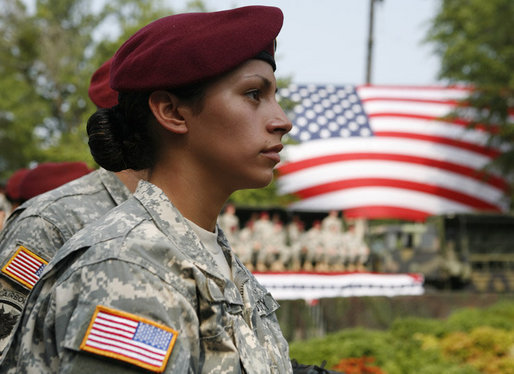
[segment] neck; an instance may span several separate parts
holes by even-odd
[[[203,183],[199,180],[194,178],[189,179],[184,177],[183,174],[170,172],[172,171],[160,172],[154,169],[151,175],[149,181],[159,187],[166,195],[183,216],[193,222],[207,231],[214,232],[218,216],[225,203],[230,194],[217,194],[214,186]]]
[[[137,171],[129,169],[114,173],[117,174],[116,175],[129,190],[132,193],[134,193],[137,187],[139,180],[143,179],[144,180],[148,180],[148,170],[141,170]]]

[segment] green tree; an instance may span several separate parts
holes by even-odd
[[[36,158],[38,154],[36,145],[37,141],[34,131],[33,119],[36,115],[39,119],[45,115],[44,105],[36,100],[37,96],[30,84],[24,77],[32,73],[28,61],[34,60],[36,55],[35,44],[31,41],[37,36],[34,27],[24,20],[25,7],[21,1],[1,1],[0,5],[2,9],[0,16],[0,33],[2,40],[0,44],[0,95],[0,171],[3,175],[16,169],[25,166],[29,160]],[[22,110],[23,106],[27,110]]]
[[[0,139],[0,177],[6,178],[17,168],[29,166],[31,162],[83,160],[93,163],[87,147],[85,124],[89,115],[95,110],[94,105],[86,98],[91,74],[106,60],[112,56],[123,40],[137,29],[151,20],[172,13],[162,1],[122,0],[103,1],[98,9],[94,9],[90,0],[36,0],[33,12],[28,10],[23,0],[0,0],[0,33],[2,40],[0,44]]]
[[[483,124],[489,126],[493,130],[492,143],[507,143],[512,148],[504,153],[495,161],[494,166],[499,168],[506,177],[512,177],[514,173],[514,124],[509,114],[514,106],[514,33],[511,25],[514,18],[514,2],[510,0],[441,0],[439,11],[432,21],[427,41],[434,44],[436,53],[441,57],[440,77],[446,79],[451,83],[465,83],[475,88],[467,101],[477,109],[471,125]],[[462,113],[457,111],[456,116]]]

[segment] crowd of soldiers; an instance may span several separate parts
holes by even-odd
[[[267,211],[253,214],[246,222],[241,222],[236,213],[236,206],[229,204],[219,218],[219,225],[226,235],[234,251],[249,270],[261,272],[270,271],[308,271],[327,272],[350,271],[364,271],[369,255],[369,249],[364,240],[364,235],[366,228],[366,221],[357,219],[346,225],[337,211],[330,211],[327,216],[320,220],[315,220],[308,228],[298,215],[293,215],[290,222],[283,222],[277,214],[270,215]]]

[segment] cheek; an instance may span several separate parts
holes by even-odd
[[[212,105],[202,113],[202,119],[201,124],[205,131],[206,137],[211,139],[211,143],[219,142],[222,147],[227,146],[237,149],[253,148],[257,143],[260,135],[255,114],[245,106],[235,104],[228,106],[224,102],[216,106]]]
[[[222,143],[229,143],[238,148],[245,147],[250,147],[257,142],[258,136],[257,132],[254,126],[252,126],[252,122],[247,119],[234,117],[235,118],[228,118],[217,126],[216,127],[216,133],[212,135],[219,139],[220,137]]]

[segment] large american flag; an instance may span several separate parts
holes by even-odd
[[[489,135],[483,128],[476,127],[471,129],[465,119],[451,119],[447,117],[458,104],[469,95],[469,89],[461,87],[365,86],[303,85],[292,85],[278,92],[279,97],[288,98],[297,104],[291,114],[294,127],[289,136],[300,143],[286,146],[282,154],[282,162],[279,166],[279,193],[295,193],[300,199],[289,207],[295,210],[342,210],[346,217],[391,218],[422,220],[431,215],[450,213],[480,211],[502,212],[508,210],[508,200],[505,195],[508,186],[503,178],[483,169],[499,154],[499,150],[488,146]]]

